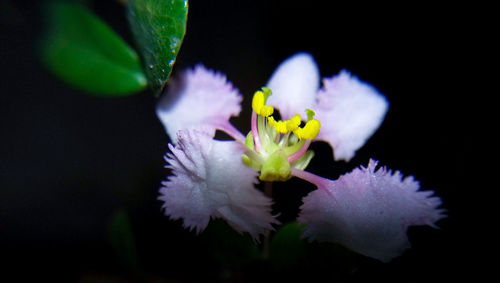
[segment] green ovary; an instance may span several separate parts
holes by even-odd
[[[292,177],[291,172],[290,164],[284,151],[280,149],[281,150],[277,150],[267,158],[265,162],[261,168],[261,173],[259,179],[263,181],[287,181]]]

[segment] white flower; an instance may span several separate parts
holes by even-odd
[[[386,262],[399,255],[410,246],[405,232],[410,225],[432,225],[442,217],[444,211],[436,208],[442,203],[438,197],[431,197],[432,191],[418,192],[419,185],[412,177],[402,178],[399,172],[393,174],[384,168],[375,171],[377,162],[371,160],[367,168],[356,169],[334,181],[317,176],[304,170],[315,154],[307,148],[313,140],[323,140],[332,145],[335,159],[349,160],[381,124],[388,108],[388,102],[375,88],[344,71],[336,76],[324,79],[322,89],[317,65],[309,54],[300,53],[284,61],[273,74],[266,87],[254,94],[252,105],[251,131],[245,137],[229,121],[229,117],[239,115],[241,96],[222,75],[198,66],[192,71],[187,71],[179,81],[174,81],[168,92],[158,104],[157,113],[175,145],[168,145],[172,153],[166,157],[173,174],[160,190],[166,214],[175,219],[183,218],[184,226],[199,232],[205,228],[211,217],[221,217],[239,232],[247,232],[255,239],[278,222],[271,214],[271,200],[254,187],[257,175],[261,181],[285,181],[293,177],[303,178],[319,187],[304,198],[298,221],[306,224],[302,235],[312,240],[337,242],[357,252]],[[217,141],[213,139],[216,130],[225,131],[237,141]],[[272,116],[276,107],[284,120],[278,121]],[[300,115],[305,109],[307,120]]]

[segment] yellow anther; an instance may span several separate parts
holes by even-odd
[[[252,102],[252,106],[253,110],[259,113],[261,108],[263,107],[265,103],[264,100],[264,94],[260,91],[258,91],[254,93],[254,94]]]
[[[320,121],[315,119],[311,119],[313,120],[309,120],[303,128],[298,127],[297,129],[293,131],[296,136],[300,139],[313,139],[318,135],[321,125]]]
[[[321,126],[321,122],[319,120],[313,119],[314,114],[316,113],[312,110],[307,108],[306,113],[308,117],[308,121],[307,122],[303,128],[298,127],[297,129],[293,131],[296,136],[300,139],[314,139],[318,134]]]
[[[268,117],[268,124],[273,127],[274,127],[277,132],[280,133],[286,133],[288,132],[286,123],[282,121],[275,121],[273,117],[271,116],[272,117]]]
[[[267,117],[273,114],[274,110],[275,109],[271,106],[265,105],[266,102],[268,97],[271,93],[271,89],[264,87],[263,86],[262,91],[258,91],[254,94],[252,102],[252,107],[254,111],[258,114],[262,116]]]
[[[277,121],[275,121],[274,117],[270,116],[271,117],[267,117],[267,121],[270,126],[275,127],[277,123]]]
[[[292,131],[296,130],[299,126],[301,122],[301,116],[298,114],[296,114],[290,119],[286,121],[287,130],[291,132]]]
[[[297,129],[301,122],[301,118],[299,114],[296,114],[295,116],[288,120],[282,121],[275,121],[273,117],[268,117],[268,124],[276,129],[277,132],[282,133],[286,133],[291,132]]]
[[[262,116],[267,117],[273,114],[274,110],[274,107],[265,105],[262,108],[261,106],[260,112],[257,113]]]

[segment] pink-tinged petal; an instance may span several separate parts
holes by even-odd
[[[321,121],[322,125],[319,133],[316,139],[328,142],[334,149],[334,157],[337,161],[342,159],[348,161],[353,157],[355,153],[378,128],[381,124],[388,109],[388,102],[385,97],[381,94],[372,86],[359,80],[348,72],[343,70],[336,76],[324,79],[323,83],[323,87],[318,93],[317,103],[312,109],[317,112],[315,118]]]
[[[279,109],[282,119],[289,119],[298,113],[304,116],[304,112],[306,108],[310,108],[314,105],[319,87],[320,81],[319,71],[316,63],[311,55],[306,53],[299,53],[290,57],[280,64],[274,72],[266,86],[272,90],[272,94],[268,99],[267,104],[271,105]]]
[[[376,170],[377,162],[371,159],[368,167],[356,169],[334,181],[325,179],[317,183],[318,189],[312,192],[304,198],[298,221],[307,224],[302,235],[312,240],[336,242],[364,255],[386,262],[402,254],[404,250],[410,247],[406,232],[408,226],[417,225],[429,225],[435,228],[435,222],[444,217],[444,210],[436,208],[442,204],[440,198],[431,196],[433,191],[419,191],[419,183],[411,176],[404,178],[399,171],[393,172],[384,168]]]
[[[185,71],[179,79],[172,79],[167,88],[167,92],[160,100],[157,106],[156,111],[157,115],[163,124],[170,138],[176,143],[176,134],[179,130],[188,129],[204,129],[213,137],[215,134],[216,129],[227,130],[234,130],[234,127],[230,124],[229,119],[232,116],[236,116],[240,113],[242,97],[239,93],[226,78],[223,74],[207,69],[201,65],[197,65],[194,69]]]
[[[167,181],[163,182],[160,191],[160,200],[164,201],[163,207],[166,215],[173,219],[183,219],[184,228],[194,229],[199,232],[205,229],[211,217],[219,217],[224,219],[238,232],[247,232],[255,239],[266,230],[272,230],[272,223],[278,223],[271,213],[271,200],[254,187],[257,173],[252,169],[243,164],[241,157],[245,149],[244,145],[234,141],[216,141],[206,133],[194,130],[179,131],[177,145],[169,145],[172,153],[167,155],[168,168],[173,170]]]

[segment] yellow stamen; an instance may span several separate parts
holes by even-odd
[[[295,116],[288,120],[282,121],[275,121],[273,117],[268,117],[268,124],[276,129],[277,132],[280,133],[287,134],[285,133],[291,132],[297,129],[301,122],[301,118],[299,114],[296,114]]]
[[[300,139],[314,139],[318,134],[321,126],[321,122],[316,119],[312,119],[315,114],[315,112],[314,111],[310,109],[306,109],[306,113],[308,117],[308,120],[305,126],[302,128],[299,127],[292,132]]]
[[[298,127],[297,129],[292,132],[300,139],[313,139],[318,135],[321,125],[320,121],[315,119],[311,119],[313,120],[309,120],[303,128]]]
[[[268,120],[268,124],[273,127],[274,127],[277,132],[280,133],[284,133],[288,132],[286,128],[286,124],[282,121],[275,121],[273,116],[267,118]]]
[[[298,128],[301,122],[301,117],[299,114],[295,114],[292,118],[286,121],[287,126],[287,130],[291,132]]]
[[[268,97],[271,93],[270,89],[266,87],[262,87],[262,91],[258,91],[254,94],[252,102],[252,107],[254,111],[258,114],[262,116],[267,117],[273,114],[274,110],[275,109],[271,106],[265,105],[266,102]]]

